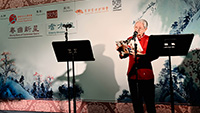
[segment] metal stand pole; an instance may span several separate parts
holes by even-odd
[[[170,47],[169,49],[169,65],[170,79],[170,87],[171,101],[171,113],[174,113],[174,99],[173,86],[173,82],[171,68],[171,60],[170,51]]]
[[[137,68],[138,70],[137,63],[137,47],[136,38],[134,38],[134,44],[135,58],[135,67],[136,81],[136,88],[137,96],[136,94],[137,98],[137,102],[139,103],[139,92],[138,81],[138,77]]]
[[[69,70],[69,61],[67,61],[67,73],[68,87],[68,105],[69,113],[71,113],[71,102],[70,89],[70,83]],[[66,27],[66,30],[65,35],[66,41],[68,41],[68,31]]]
[[[68,87],[68,105],[69,113],[71,113],[71,105],[69,104],[71,104],[70,100],[71,102],[70,89],[70,83],[69,70],[69,61],[67,61],[67,73]]]
[[[76,92],[75,79],[75,75],[74,62],[74,51],[72,51],[72,63],[73,77],[73,98],[74,96],[73,101],[74,109],[74,113],[76,113]]]

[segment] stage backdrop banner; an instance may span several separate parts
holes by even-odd
[[[52,46],[52,42],[57,41],[65,41],[65,35],[66,29],[62,26],[65,24],[72,24],[72,28],[68,28],[68,37],[69,41],[80,40],[89,40],[91,43],[95,61],[75,62],[75,73],[77,93],[77,98],[88,101],[108,101],[131,102],[127,79],[127,75],[128,59],[120,59],[116,47],[115,41],[124,40],[133,35],[133,26],[137,20],[142,18],[147,20],[149,24],[146,35],[169,34],[175,35],[180,34],[194,34],[194,38],[188,54],[189,55],[172,57],[172,71],[174,79],[175,101],[178,103],[189,103],[195,105],[200,105],[200,100],[199,96],[200,92],[199,66],[200,62],[199,53],[200,42],[199,31],[200,2],[197,0],[187,0],[189,1],[175,0],[168,1],[160,0],[148,0],[144,1],[138,0],[131,1],[125,0],[80,0],[76,1],[61,2],[31,6],[25,6],[21,8],[9,9],[0,11],[0,54],[0,99],[23,99],[30,100],[39,99],[68,99],[67,91],[73,88],[71,82],[68,88],[67,76],[67,72],[70,72],[70,80],[72,79],[72,67],[70,61],[70,69],[67,70],[66,62],[57,62],[55,54]],[[168,57],[161,57],[152,62],[155,77],[156,95],[156,102],[170,102],[169,84]]]

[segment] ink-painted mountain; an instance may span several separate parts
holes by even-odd
[[[3,82],[2,82],[0,82],[0,98],[3,99],[7,99],[5,100],[9,99],[7,100],[21,99],[34,100],[35,98],[27,91],[15,80],[11,78],[7,78],[6,82],[5,83],[4,85]],[[0,77],[0,80],[2,81],[2,79],[4,78]]]

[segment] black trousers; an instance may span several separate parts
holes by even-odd
[[[138,83],[137,81],[132,79],[128,79],[130,92],[131,94],[133,105],[133,106],[135,113],[144,113],[143,104],[143,102],[145,102],[147,110],[148,113],[156,113],[155,104],[155,92],[154,79],[148,80],[138,80]]]

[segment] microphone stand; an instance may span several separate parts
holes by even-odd
[[[136,83],[139,83],[138,82],[138,78],[137,67],[137,44],[136,40],[138,32],[137,34],[136,30],[133,35],[133,38],[132,38],[134,41],[134,45],[135,59],[135,69],[136,79]],[[137,88],[137,91],[139,89]],[[138,84],[137,85],[138,88],[138,85]]]
[[[135,58],[135,68],[136,82],[136,88],[137,96],[136,94],[137,100],[137,105],[139,102],[139,94],[138,81],[138,75],[137,68],[138,70],[137,63],[137,44],[136,40],[137,36],[137,32],[136,35],[134,32],[133,38],[134,42],[134,46]]]

